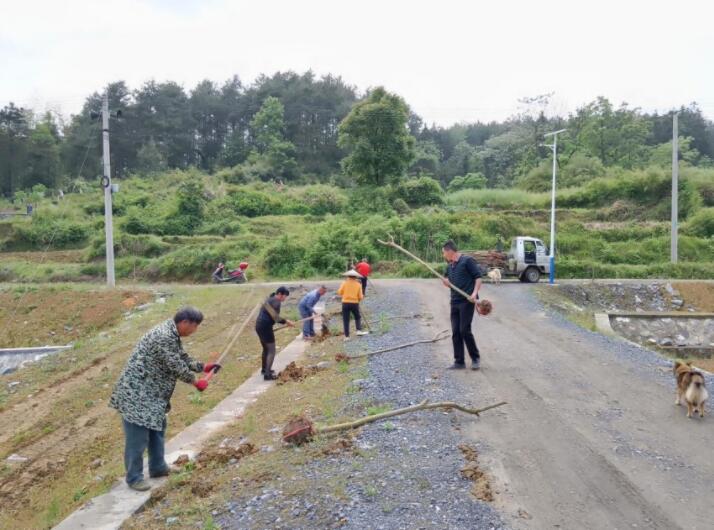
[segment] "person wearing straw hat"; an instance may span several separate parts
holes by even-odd
[[[368,335],[367,331],[362,330],[359,303],[364,297],[361,280],[362,276],[356,270],[351,270],[343,273],[346,278],[337,290],[337,294],[342,297],[342,311],[344,334],[344,340],[349,340],[350,326],[350,315],[354,316],[357,331],[356,332],[357,336]]]

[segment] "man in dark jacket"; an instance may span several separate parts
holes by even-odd
[[[453,241],[449,240],[443,246],[443,255],[448,263],[446,270],[444,285],[450,288],[452,285],[471,295],[468,299],[451,288],[451,309],[450,313],[452,330],[452,338],[454,354],[454,364],[449,368],[456,369],[465,369],[464,344],[471,359],[471,368],[477,371],[480,367],[480,356],[471,327],[475,309],[475,305],[482,282],[480,267],[472,257],[461,254]]]
[[[275,292],[270,294],[269,298],[265,301],[257,318],[255,329],[260,341],[262,348],[262,367],[261,372],[264,376],[264,380],[273,380],[277,378],[272,368],[276,353],[276,342],[273,327],[276,323],[294,326],[293,322],[280,317],[281,304],[286,300],[290,293],[286,287],[281,286]]]
[[[202,313],[195,308],[186,307],[179,310],[174,317],[156,326],[141,338],[129,359],[115,387],[110,399],[110,406],[119,411],[122,417],[125,436],[125,453],[126,481],[133,490],[145,491],[151,488],[143,478],[143,452],[148,449],[150,478],[168,476],[169,467],[164,458],[164,438],[166,427],[166,415],[170,409],[170,401],[177,380],[192,384],[200,391],[204,391],[209,382],[203,379],[197,380],[193,373],[218,371],[220,365],[212,363],[204,364],[192,358],[182,349],[181,338],[194,334],[203,319]]]

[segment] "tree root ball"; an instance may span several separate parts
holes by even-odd
[[[483,316],[487,316],[491,313],[493,308],[493,304],[487,299],[484,299],[477,302],[476,307],[479,314]]]
[[[314,432],[314,426],[310,419],[304,416],[299,416],[290,420],[283,430],[283,441],[292,445],[299,446],[310,441],[312,439]]]

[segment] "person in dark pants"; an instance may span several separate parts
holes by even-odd
[[[450,313],[454,356],[454,364],[449,368],[456,369],[465,369],[464,344],[471,359],[471,368],[477,371],[480,367],[480,353],[476,344],[471,328],[477,300],[482,281],[480,268],[477,262],[472,257],[461,254],[453,241],[449,240],[443,246],[443,255],[448,263],[445,276],[444,285],[450,289],[452,285],[471,295],[468,299],[451,288],[451,309]]]
[[[266,381],[276,379],[275,373],[272,369],[272,367],[276,353],[276,343],[273,328],[275,323],[286,324],[292,327],[294,323],[281,317],[280,316],[281,303],[285,301],[290,294],[288,289],[281,286],[273,293],[269,297],[264,303],[256,321],[255,329],[261,343],[262,349],[262,367],[261,371]]]
[[[368,262],[367,258],[363,257],[361,261],[356,264],[354,268],[362,277],[361,280],[363,295],[366,296],[367,285],[368,281],[368,277],[371,273],[372,269]]]
[[[194,373],[218,372],[220,364],[202,363],[192,358],[183,350],[181,338],[189,336],[195,332],[203,319],[202,312],[192,307],[184,307],[177,312],[174,317],[158,325],[141,338],[129,359],[112,393],[109,405],[121,413],[125,438],[125,453],[126,481],[130,488],[139,491],[146,491],[152,486],[143,479],[143,454],[148,449],[150,477],[154,478],[167,476],[170,468],[164,459],[164,441],[166,426],[166,415],[170,409],[170,402],[177,380],[194,385],[200,392],[207,388],[209,380],[196,378]]]
[[[350,315],[354,316],[357,331],[356,332],[357,336],[367,335],[368,331],[362,330],[360,309],[359,305],[364,296],[362,290],[361,275],[353,269],[343,274],[347,278],[338,288],[337,293],[342,299],[342,308],[344,339],[346,342],[350,337]]]

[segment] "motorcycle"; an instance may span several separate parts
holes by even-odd
[[[221,263],[213,274],[212,279],[214,283],[245,283],[247,280],[246,268],[250,265],[246,262],[241,262],[237,269],[230,270],[226,272],[227,276],[224,276],[224,268]]]

